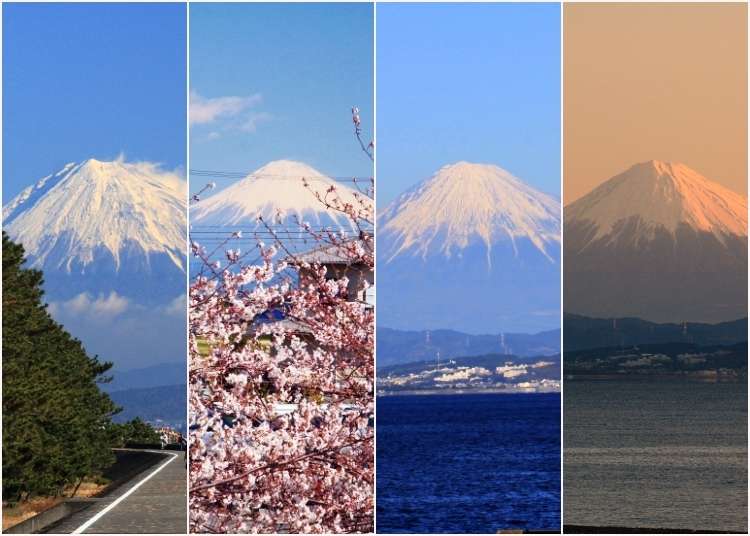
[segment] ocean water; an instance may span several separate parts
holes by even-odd
[[[380,533],[494,533],[499,529],[560,530],[560,394],[467,394],[461,395],[389,396],[377,399],[377,470],[376,478],[377,506],[376,531]]]
[[[743,383],[706,383],[670,380],[650,381],[573,381],[564,383],[564,524],[580,525],[731,531],[747,532],[747,385]]]

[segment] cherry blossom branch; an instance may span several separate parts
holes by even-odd
[[[324,449],[320,449],[304,455],[298,456],[292,459],[279,462],[272,462],[245,472],[238,475],[215,482],[194,487],[191,487],[191,493],[195,493],[202,490],[227,484],[247,477],[255,473],[271,469],[277,469],[284,466],[297,463],[306,459],[320,456],[321,455],[338,451],[344,448],[368,441],[372,441],[373,437],[369,436],[346,444]]]
[[[363,151],[369,157],[371,161],[374,161],[374,156],[373,152],[374,148],[374,142],[372,141],[366,145],[365,144],[361,137],[362,132],[361,129],[361,121],[359,113],[359,108],[355,106],[352,109],[352,119],[355,126],[355,134]]]

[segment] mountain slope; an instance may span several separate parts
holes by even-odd
[[[269,224],[277,224],[279,216],[284,224],[294,224],[297,217],[300,222],[304,221],[316,228],[324,226],[349,228],[352,224],[345,216],[332,210],[327,210],[315,196],[315,192],[324,195],[329,188],[335,187],[338,197],[345,202],[354,202],[357,195],[368,202],[366,198],[351,188],[325,176],[313,168],[303,163],[286,160],[280,160],[268,163],[243,179],[191,206],[191,227],[195,229],[205,226],[230,226],[258,227],[256,220],[259,215]],[[310,188],[305,187],[302,179],[307,179]]]
[[[400,196],[379,215],[377,235],[378,312],[380,325],[400,329],[416,330],[445,328],[471,333],[523,332],[540,331],[559,327],[560,202],[532,188],[497,166],[460,162],[442,168],[433,176]]]
[[[566,312],[595,317],[636,317],[655,322],[723,322],[747,316],[747,202],[745,198],[707,179],[684,165],[651,161],[635,165],[565,208],[564,304]]]
[[[89,292],[95,295],[115,291],[122,295],[150,300],[160,297],[173,297],[184,292],[184,281],[180,279],[185,270],[185,222],[186,184],[177,175],[162,171],[151,163],[104,162],[91,159],[78,164],[68,164],[60,171],[41,180],[27,189],[3,207],[3,224],[10,237],[24,245],[31,266],[44,270],[47,291],[54,298],[67,298],[82,292]]]

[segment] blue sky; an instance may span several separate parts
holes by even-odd
[[[248,173],[272,160],[289,159],[302,161],[331,176],[372,176],[372,165],[356,143],[349,109],[356,104],[360,109],[367,142],[372,131],[373,103],[373,8],[371,4],[203,4],[190,4],[191,168]],[[232,182],[217,180],[217,190]],[[191,184],[191,192],[199,189],[202,184]]]
[[[6,3],[3,7],[3,201],[7,202],[26,186],[59,169],[66,163],[93,157],[102,160],[115,159],[121,151],[128,160],[145,160],[162,163],[168,169],[186,166],[186,7],[182,4],[73,4],[32,4]]]
[[[61,169],[65,163],[92,158],[111,160],[123,153],[127,160],[144,160],[161,163],[167,169],[185,168],[187,123],[187,9],[182,4],[93,4],[25,4],[13,3],[3,5],[3,202],[7,202],[21,190],[45,176]],[[185,362],[184,314],[166,314],[160,310],[153,313],[137,309],[114,318],[89,316],[79,311],[68,313],[57,303],[55,318],[83,342],[87,350],[115,363],[116,370],[141,367],[160,362]]]
[[[380,209],[408,187],[429,177],[445,164],[462,160],[499,165],[538,189],[560,197],[560,8],[557,4],[377,4],[377,201]]]

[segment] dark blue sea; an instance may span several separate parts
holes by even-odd
[[[376,529],[378,533],[494,533],[500,529],[560,530],[560,394],[468,394],[461,395],[385,396],[377,400],[377,508]]]

